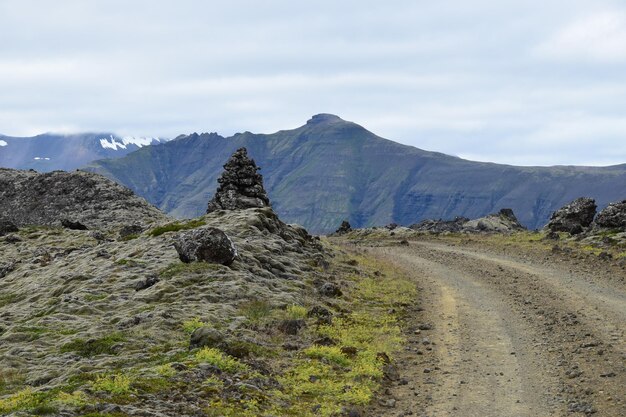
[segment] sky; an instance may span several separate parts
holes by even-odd
[[[191,132],[217,132],[225,136],[244,131],[267,133],[298,127],[316,113],[332,113],[359,124],[378,135],[405,144],[475,160],[522,165],[606,165],[626,163],[626,1],[533,0],[347,1],[262,1],[58,0],[52,1],[0,0],[0,134],[23,137],[46,132],[103,131],[122,135],[172,137]]]

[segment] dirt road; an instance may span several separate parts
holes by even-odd
[[[592,265],[555,255],[511,251],[506,254],[483,245],[471,244],[460,245],[441,240],[410,242],[409,246],[391,245],[353,249],[393,263],[415,279],[421,293],[405,324],[409,344],[399,359],[400,378],[392,382],[386,392],[369,412],[371,416],[542,416],[582,415],[626,416],[626,287],[624,270],[597,262]]]

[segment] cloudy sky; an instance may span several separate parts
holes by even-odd
[[[527,165],[577,164],[600,165],[626,163],[626,5],[623,0],[546,0],[336,1],[194,1],[0,0],[0,133],[7,135],[31,135],[44,132],[111,131],[121,134],[173,137],[182,133],[212,131],[227,135],[246,130],[264,133],[301,126],[313,113],[333,113],[362,125],[381,136],[407,144],[477,160]]]

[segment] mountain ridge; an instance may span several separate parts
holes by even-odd
[[[33,169],[43,172],[58,170],[72,170],[98,159],[111,158],[119,158],[144,146],[162,143],[164,139],[137,137],[124,137],[108,132],[86,132],[66,134],[45,133],[30,137],[20,137],[1,135],[0,152],[0,167],[16,169]]]
[[[329,114],[314,115],[307,123],[297,128],[268,134],[245,132],[226,137],[213,133],[189,134],[155,147],[147,146],[116,160],[103,160],[90,163],[85,169],[102,174],[127,186],[166,212],[177,217],[193,217],[203,213],[216,185],[222,166],[236,149],[245,146],[261,168],[267,191],[279,215],[287,221],[301,224],[317,233],[326,233],[334,230],[344,218],[357,227],[395,223],[407,225],[429,218],[480,217],[503,208],[513,208],[521,223],[532,229],[543,226],[552,212],[568,202],[583,195],[595,198],[601,207],[626,197],[626,164],[602,167],[565,166],[543,167],[524,167],[466,160],[461,158],[397,143],[378,136],[360,125]]]

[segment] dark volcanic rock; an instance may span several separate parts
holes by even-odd
[[[349,232],[352,231],[352,228],[350,224],[347,220],[344,220],[339,227],[335,232],[336,235],[341,235]]]
[[[122,239],[129,237],[129,236],[138,235],[142,233],[144,229],[141,225],[135,224],[133,225],[125,225],[120,229],[119,233],[119,237]]]
[[[76,221],[72,221],[67,219],[62,219],[61,222],[61,226],[68,229],[75,230],[88,230],[87,226],[86,226],[80,222]]]
[[[572,234],[578,234],[583,232],[585,228],[590,226],[595,216],[597,207],[593,199],[585,197],[581,197],[564,206],[552,214],[551,219],[545,227],[547,230],[555,232],[563,231]]]
[[[7,263],[9,264],[0,263],[0,278],[4,278],[8,273],[12,272],[15,268],[15,263]]]
[[[338,297],[342,295],[342,292],[340,288],[335,284],[330,282],[326,282],[320,286],[318,291],[322,296],[333,297]]]
[[[135,290],[136,291],[140,291],[151,287],[158,283],[160,281],[158,277],[153,275],[147,277],[136,282],[134,286]]]
[[[257,172],[260,168],[256,166],[254,160],[248,157],[246,148],[240,148],[233,154],[224,166],[224,171],[218,180],[219,186],[215,195],[212,200],[208,203],[207,214],[217,210],[231,210],[267,207],[271,205],[264,189],[262,175]]]
[[[9,233],[17,232],[18,228],[14,223],[9,220],[0,218],[0,236],[3,236]]]
[[[604,209],[599,213],[595,220],[594,225],[601,228],[617,228],[626,229],[626,200],[609,204],[609,205]]]
[[[137,197],[130,189],[123,187],[100,175],[81,171],[70,172],[58,171],[41,174],[34,171],[24,171],[9,169],[0,169],[0,213],[4,213],[4,218],[19,227],[28,225],[59,226],[63,220],[71,219],[72,223],[79,223],[90,229],[110,227],[130,222],[151,223],[166,220],[167,216],[141,198]]]
[[[211,227],[204,227],[185,232],[180,235],[174,245],[179,255],[180,260],[186,263],[197,261],[203,261],[211,263],[217,263],[225,265],[230,265],[238,254],[232,241],[224,232],[219,229]]]
[[[301,329],[305,326],[305,321],[302,319],[285,319],[278,323],[277,328],[282,332],[289,335],[297,335]]]

